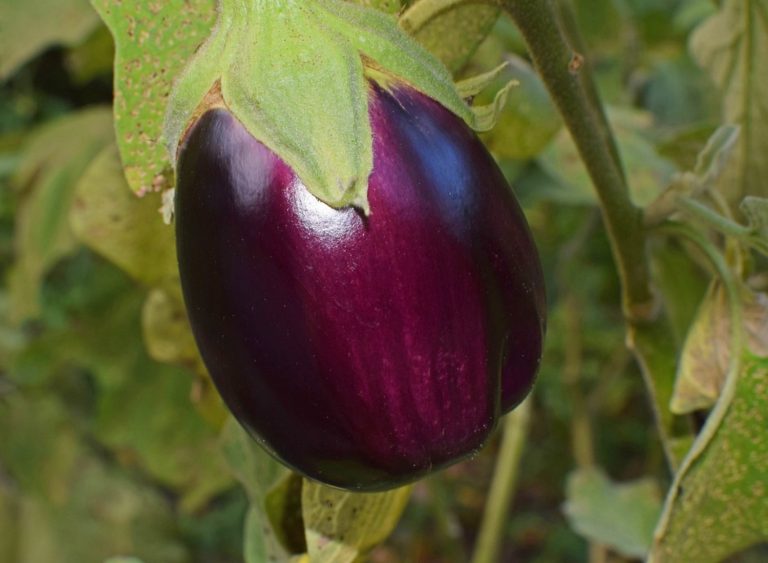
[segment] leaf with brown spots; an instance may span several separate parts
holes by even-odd
[[[118,141],[126,178],[131,189],[141,194],[171,187],[171,164],[161,135],[167,100],[174,80],[198,47],[209,34],[215,19],[215,0],[151,0],[139,2],[116,2],[112,0],[91,0],[94,6],[110,29],[116,44],[115,67],[115,96],[114,109]]]
[[[352,563],[365,554],[379,543],[385,540],[395,527],[410,497],[411,487],[407,486],[381,493],[355,493],[331,488],[305,479],[302,494],[302,507],[309,558],[314,563]]]
[[[768,541],[768,413],[768,358],[747,355],[733,390],[733,398],[711,440],[697,458],[693,460],[668,499],[665,517],[657,530],[655,544],[651,559],[658,562],[691,561],[702,563],[721,561],[730,555],[756,544]]]

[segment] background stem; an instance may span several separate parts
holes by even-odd
[[[497,460],[496,466],[480,528],[480,533],[472,559],[472,563],[497,563],[501,546],[503,542],[504,528],[517,481],[519,463],[528,429],[532,401],[529,397],[505,418],[501,445]]]

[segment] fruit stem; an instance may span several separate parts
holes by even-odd
[[[655,302],[650,287],[650,275],[645,246],[646,238],[642,221],[642,211],[632,203],[615,141],[601,104],[572,14],[565,7],[553,1],[529,0],[500,0],[502,6],[512,17],[526,40],[530,54],[553,99],[557,105],[582,157],[601,202],[601,208],[622,283],[624,314],[630,322],[651,321],[656,311]]]
[[[523,448],[528,431],[531,411],[531,398],[529,397],[505,418],[501,445],[480,528],[479,536],[472,559],[472,563],[496,563],[502,543],[507,518],[517,481],[519,465]]]

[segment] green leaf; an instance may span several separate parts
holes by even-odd
[[[268,492],[265,498],[265,510],[271,524],[281,544],[291,553],[305,553],[307,550],[301,506],[303,482],[303,478],[295,473],[289,473],[274,485]]]
[[[17,541],[18,535],[18,518],[20,510],[18,493],[14,493],[8,485],[0,485],[0,532],[2,539],[0,542],[0,563],[17,563],[18,559],[16,555],[18,551]]]
[[[381,542],[393,531],[410,497],[411,487],[409,486],[381,493],[355,493],[331,488],[318,483],[305,480],[302,497],[303,516],[306,530],[306,538],[310,560],[314,563],[351,563]]]
[[[404,11],[399,20],[400,25],[422,45],[445,64],[453,73],[463,68],[482,41],[486,38],[496,22],[500,13],[499,7],[468,1],[453,2],[449,4],[442,0],[417,0]]]
[[[402,7],[403,3],[398,0],[346,0],[359,5],[376,9],[386,13],[393,14],[399,11]]]
[[[764,237],[768,239],[768,198],[763,198],[752,196],[746,196],[739,207],[748,220],[749,226]]]
[[[230,470],[245,488],[252,503],[247,515],[245,525],[245,558],[247,563],[262,563],[266,561],[286,561],[289,557],[272,525],[267,514],[266,505],[269,491],[278,486],[290,473],[288,469],[271,456],[253,440],[234,418],[230,417],[221,435],[221,447]]]
[[[723,94],[723,120],[741,127],[741,136],[733,159],[719,185],[720,190],[731,202],[737,203],[746,195],[768,196],[768,184],[764,181],[768,174],[768,161],[764,156],[768,151],[768,131],[761,125],[768,121],[768,59],[765,55],[768,50],[768,0],[725,0],[717,13],[700,25],[691,37],[690,48],[693,55],[708,72]]]
[[[63,257],[71,253],[77,246],[68,222],[68,214],[77,184],[91,162],[104,145],[108,144],[113,137],[111,113],[107,108],[98,107],[71,114],[43,127],[30,137],[23,150],[22,157],[12,182],[22,192],[16,216],[14,247],[16,259],[10,274],[9,285],[12,300],[11,319],[19,321],[39,314],[39,290],[41,281],[47,270]]]
[[[0,458],[9,478],[18,485],[14,563],[62,563],[98,561],[128,552],[136,555],[147,563],[182,563],[188,560],[186,550],[178,539],[173,520],[173,514],[167,501],[155,489],[133,482],[121,472],[107,466],[84,442],[73,421],[59,401],[51,395],[35,400],[15,393],[11,398],[0,403]]]
[[[172,84],[188,60],[210,32],[215,18],[214,0],[167,0],[160,2],[115,2],[111,0],[92,0],[93,5],[109,28],[115,40],[115,95],[114,110],[118,142],[127,180],[131,189],[141,194],[170,187],[171,164],[162,137],[164,115]]]
[[[630,187],[632,201],[639,206],[644,206],[651,202],[661,193],[663,186],[668,185],[676,169],[673,163],[659,155],[650,141],[645,138],[643,134],[650,125],[648,115],[635,111],[613,109],[609,114]],[[539,156],[538,161],[541,166],[552,178],[556,179],[562,188],[559,193],[550,194],[551,198],[564,203],[577,204],[596,204],[597,198],[588,173],[584,165],[567,129],[562,128],[555,138]]]
[[[73,45],[78,43],[88,35],[98,24],[98,17],[89,4],[88,0],[3,0],[0,5],[0,82],[5,79],[22,64],[51,44],[60,44]]]
[[[140,341],[134,340],[132,348],[139,351],[126,370],[112,374],[102,368],[99,372],[101,388],[95,421],[97,438],[130,464],[139,466],[159,482],[181,494],[181,509],[189,511],[200,509],[211,498],[233,484],[219,449],[216,431],[207,424],[196,411],[190,399],[192,380],[188,373],[172,367],[154,363],[143,354]]]
[[[184,305],[180,293],[180,288],[176,287],[177,291],[172,291],[156,288],[150,291],[143,308],[142,321],[145,342],[148,353],[154,359],[160,362],[187,366],[197,373],[203,375],[207,373],[193,337]]]
[[[136,280],[148,286],[156,285],[173,286],[178,284],[178,277],[173,228],[163,223],[160,211],[161,201],[158,194],[151,194],[139,199],[128,191],[116,145],[112,142],[106,145],[92,161],[78,183],[74,201],[70,214],[72,229],[80,241],[111,261]]]
[[[521,58],[510,54],[507,58],[508,65],[500,76],[503,81],[513,80],[518,84],[510,89],[507,98],[507,102],[495,128],[484,134],[483,138],[493,153],[504,158],[523,160],[531,158],[539,154],[562,127],[562,121],[541,80],[529,64]]]
[[[768,359],[747,355],[742,370],[736,377],[733,397],[711,439],[680,477],[667,500],[666,513],[657,530],[652,561],[693,561],[705,563],[722,561],[730,555],[752,545],[768,541],[768,507],[765,477],[768,473]]]
[[[696,315],[700,304],[707,290],[708,280],[696,263],[691,260],[688,252],[680,246],[665,242],[658,242],[652,246],[651,258],[655,284],[659,291],[664,303],[664,308],[674,332],[676,344],[681,346]]]
[[[661,494],[657,483],[649,478],[621,484],[613,483],[600,468],[574,470],[568,477],[566,500],[564,511],[573,529],[588,539],[607,546],[627,557],[644,557],[649,551],[652,541],[654,528],[661,511]]]

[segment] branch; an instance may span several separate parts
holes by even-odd
[[[655,312],[654,300],[650,288],[650,276],[645,249],[645,235],[642,220],[642,211],[631,202],[618,152],[581,47],[581,41],[568,13],[557,9],[554,0],[500,0],[502,6],[512,17],[525,38],[532,58],[543,80],[560,111],[591,177],[601,203],[601,208],[622,283],[624,314],[631,323],[650,320]]]

